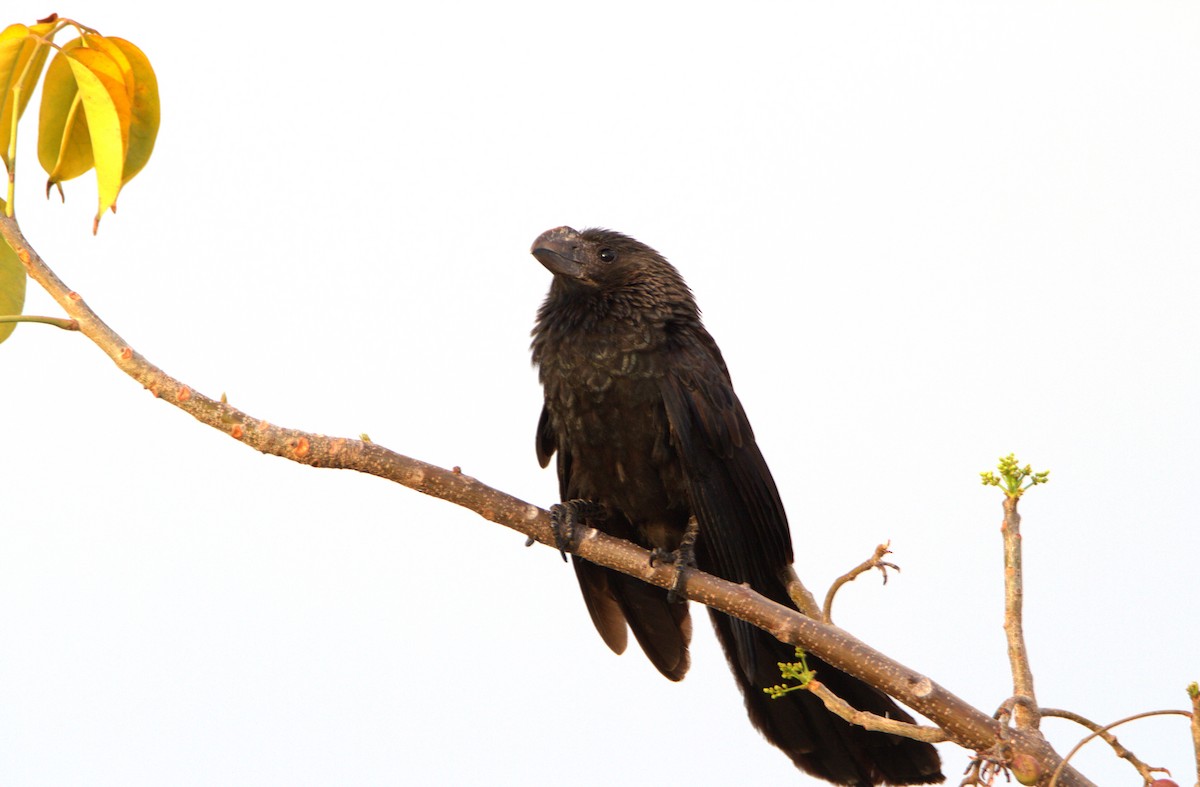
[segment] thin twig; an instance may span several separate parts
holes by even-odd
[[[784,580],[789,596],[800,612],[809,617],[829,623],[828,618],[824,618],[821,610],[817,605],[816,599],[799,578],[791,564],[785,570]]]
[[[1042,708],[1039,713],[1043,717],[1056,717],[1072,721],[1094,732],[1100,737],[1112,748],[1119,758],[1127,760],[1135,768],[1146,783],[1151,783],[1154,779],[1153,772],[1167,772],[1164,768],[1150,766],[1141,760],[1128,749],[1119,742],[1117,738],[1099,724],[1068,710],[1052,708]]]
[[[1012,673],[1014,697],[1028,698],[1027,702],[1017,703],[1013,709],[1013,720],[1018,730],[1038,729],[1038,716],[1034,683],[1023,632],[1023,571],[1020,526],[1021,519],[1017,509],[1019,496],[1005,496],[1002,530],[1004,545],[1005,613],[1004,623],[1009,660]]]
[[[1187,717],[1193,716],[1190,712],[1177,710],[1159,710],[1135,714],[1116,721],[1097,729],[1077,743],[1068,753],[1057,766],[1046,787],[1054,787],[1060,783],[1065,768],[1069,767],[1069,760],[1087,743],[1091,740],[1102,735],[1109,730],[1126,723],[1145,718],[1163,715],[1181,715]]]
[[[814,679],[805,684],[805,689],[811,692],[821,699],[826,708],[848,722],[869,730],[887,733],[898,736],[931,743],[943,742],[949,740],[945,731],[940,728],[899,721],[856,709],[834,693],[820,681]]]
[[[823,608],[824,619],[828,622],[832,622],[832,607],[835,596],[842,586],[854,580],[860,575],[873,568],[877,568],[881,571],[883,578],[883,583],[887,584],[887,568],[901,571],[897,565],[882,560],[883,556],[890,554],[890,541],[877,546],[872,557],[868,559],[834,581],[827,593]]]

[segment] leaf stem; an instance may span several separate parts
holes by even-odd
[[[11,323],[20,323],[24,322],[45,324],[54,326],[64,330],[75,331],[81,330],[77,320],[66,318],[58,318],[45,316],[23,315],[0,315],[0,324]]]

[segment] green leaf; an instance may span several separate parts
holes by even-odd
[[[0,238],[0,315],[14,316],[22,313],[25,297],[27,276],[24,268],[13,249]],[[8,338],[16,327],[16,323],[0,323],[0,343]],[[4,210],[5,203],[0,199],[0,213]]]

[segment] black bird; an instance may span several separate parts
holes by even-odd
[[[693,536],[695,565],[702,570],[751,587],[772,600],[793,607],[784,578],[793,560],[791,536],[778,490],[761,454],[718,347],[703,325],[693,295],[675,268],[654,250],[627,236],[609,230],[560,227],[539,235],[530,251],[555,276],[533,329],[532,353],[544,391],[544,406],[537,429],[536,450],[543,468],[555,453],[566,522],[581,517],[594,527],[661,553],[685,554]],[[828,712],[816,696],[803,691],[772,700],[761,689],[782,682],[777,663],[795,661],[793,649],[751,625],[710,609],[711,618],[754,725],[803,771],[840,785],[927,784],[943,782],[938,755],[932,745],[861,729]],[[667,591],[575,557],[574,566],[589,613],[603,640],[617,653],[624,652],[629,627],[651,661],[669,680],[681,680],[688,668],[691,624],[686,600],[678,600]],[[886,695],[810,656],[808,662],[824,684],[859,709],[911,722],[911,718]]]

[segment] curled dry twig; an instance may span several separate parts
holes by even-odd
[[[835,596],[842,586],[854,580],[860,575],[873,568],[879,569],[882,575],[884,585],[888,578],[887,572],[889,568],[899,572],[899,566],[893,563],[887,562],[881,558],[890,553],[890,541],[877,546],[872,556],[834,581],[826,595],[822,612],[826,622],[832,622],[832,607]]]

